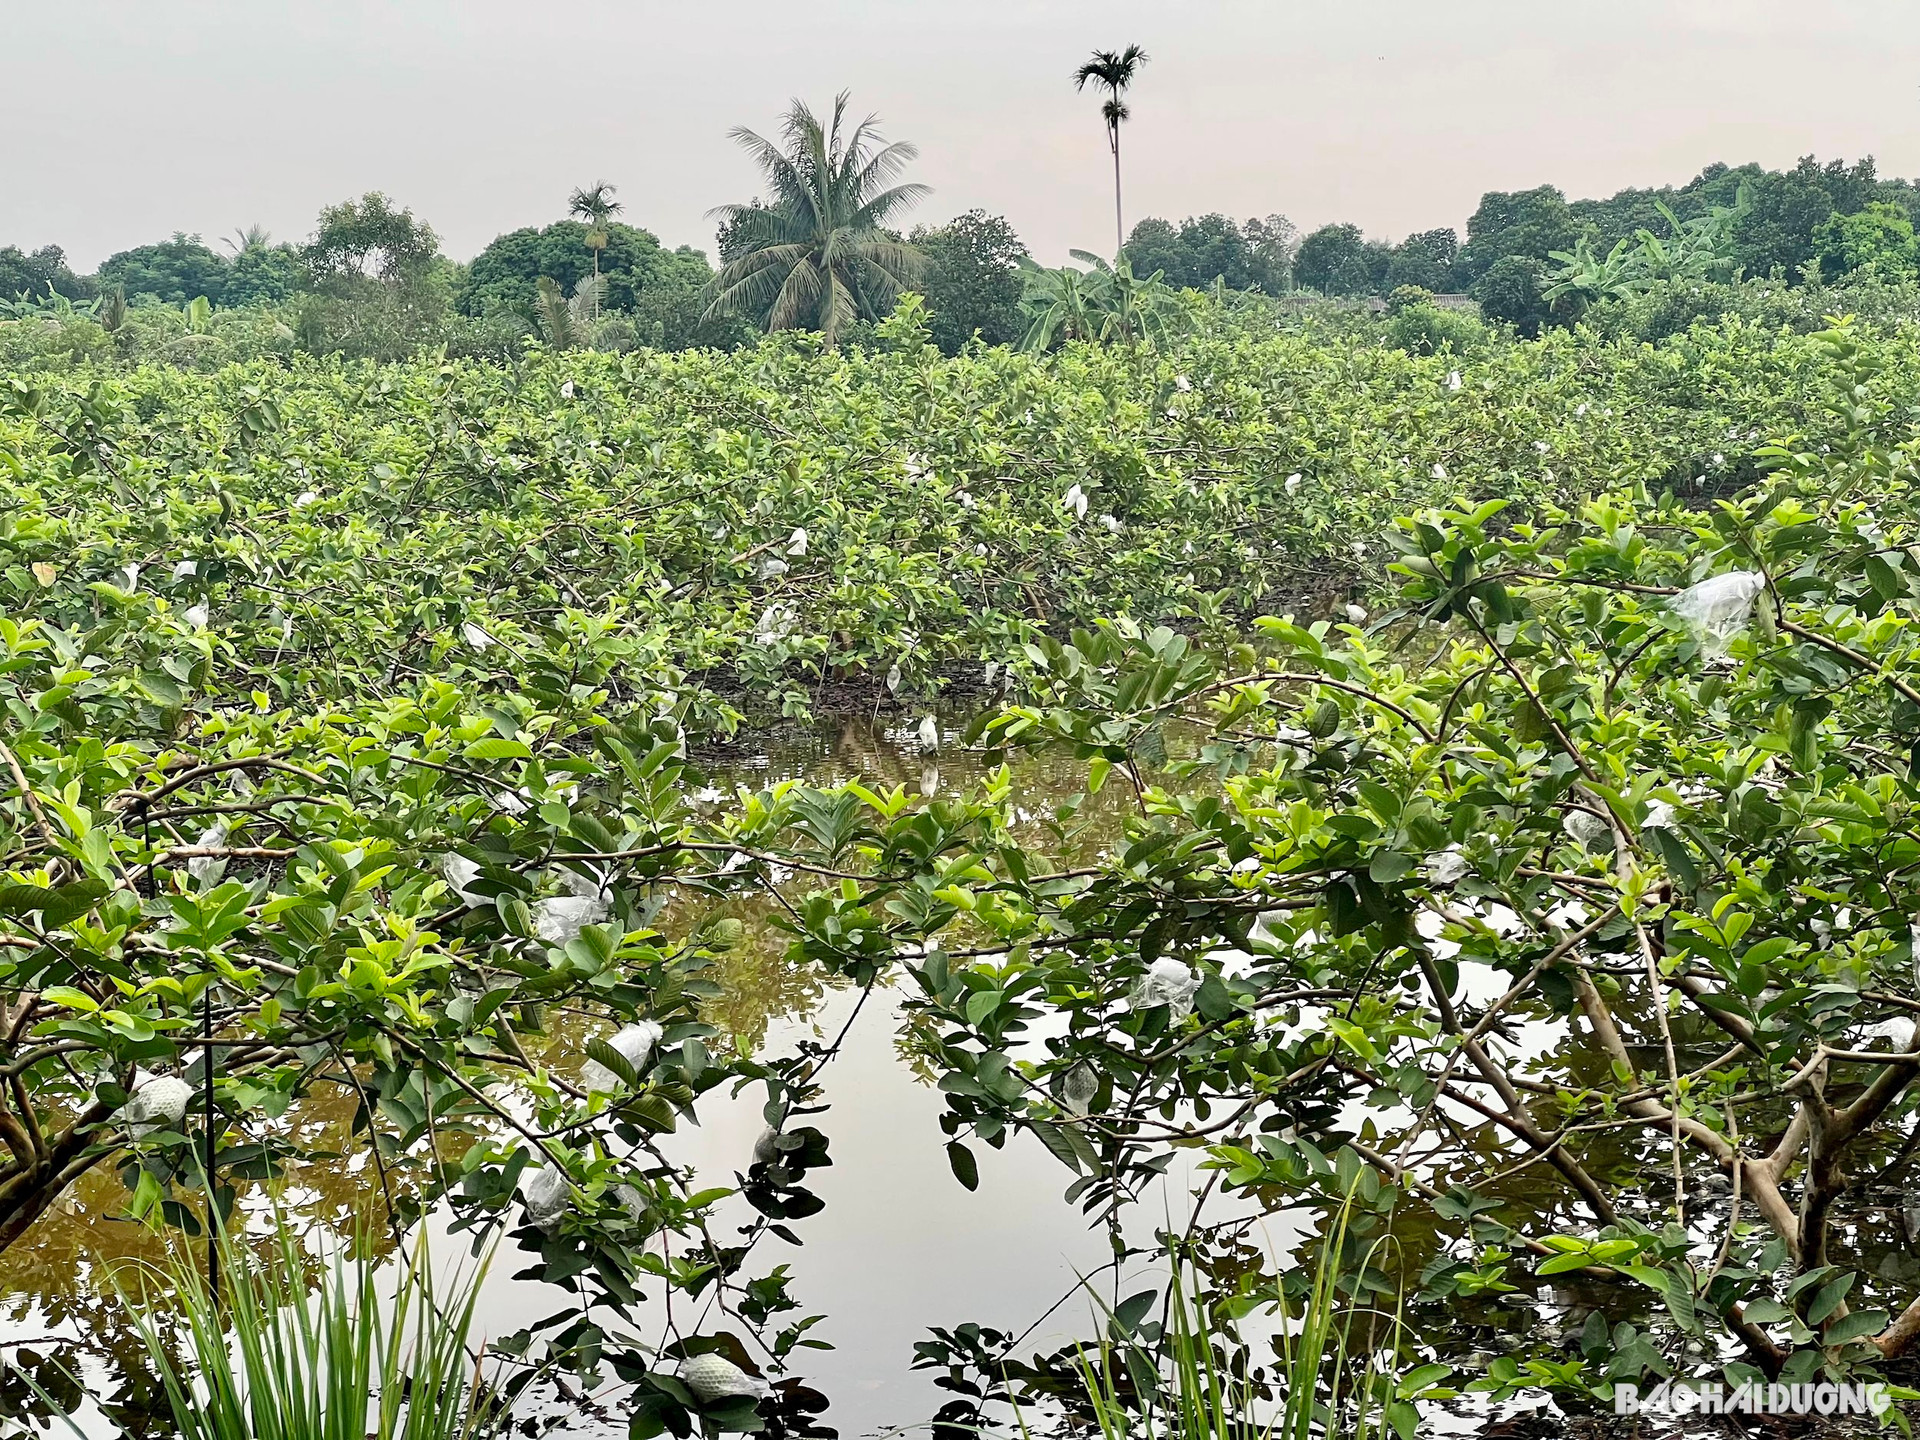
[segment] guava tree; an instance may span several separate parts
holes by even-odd
[[[751,1275],[744,1249],[720,1264],[705,1224],[730,1187],[698,1191],[658,1145],[707,1090],[730,1081],[764,1081],[777,1134],[763,1159],[740,1157],[759,1214],[786,1219],[819,1207],[799,1181],[827,1156],[818,1133],[784,1121],[817,1057],[761,1065],[702,1016],[712,959],[739,940],[740,922],[715,908],[725,896],[773,889],[772,858],[747,854],[695,821],[682,707],[606,620],[558,604],[537,630],[477,619],[458,601],[360,616],[389,641],[357,655],[318,642],[283,575],[220,497],[178,489],[163,465],[66,444],[41,463],[72,505],[51,503],[26,484],[0,527],[9,600],[0,635],[0,1246],[31,1239],[33,1223],[90,1169],[117,1165],[127,1185],[122,1214],[203,1234],[208,1214],[229,1212],[238,1185],[344,1157],[299,1121],[307,1097],[345,1098],[385,1218],[396,1230],[449,1198],[469,1221],[513,1229],[545,1276],[583,1293],[554,1357],[593,1376],[604,1362],[663,1375],[646,1412],[685,1434],[697,1412],[713,1424],[747,1424],[755,1409],[738,1385],[688,1389],[675,1374],[716,1345],[753,1366],[738,1336],[767,1337],[759,1365],[777,1368],[800,1334],[781,1274]],[[660,1285],[717,1299],[728,1335],[600,1343],[595,1302],[618,1312],[638,1301],[651,1247],[676,1257]],[[425,646],[434,674],[393,675],[405,643]],[[671,937],[656,923],[669,901],[679,906]],[[777,1403],[813,1403],[791,1380]],[[345,591],[308,575],[317,596]]]
[[[924,810],[913,849],[875,844],[851,816],[823,865],[867,853],[873,880],[814,897],[804,914],[809,935],[886,930],[910,979],[912,1033],[946,1093],[956,1175],[972,1183],[975,1149],[1028,1131],[1078,1173],[1070,1194],[1113,1225],[1117,1258],[1133,1254],[1117,1220],[1184,1148],[1203,1147],[1219,1190],[1265,1209],[1361,1207],[1357,1236],[1399,1235],[1402,1274],[1366,1273],[1356,1292],[1404,1290],[1418,1335],[1447,1354],[1461,1317],[1509,1330],[1515,1301],[1573,1312],[1572,1339],[1543,1323],[1474,1383],[1604,1398],[1614,1381],[1714,1367],[1718,1353],[1767,1376],[1848,1375],[1909,1352],[1920,1337],[1920,1299],[1884,1257],[1905,1243],[1897,1195],[1912,1156],[1920,1060],[1914,918],[1920,910],[1920,829],[1914,768],[1920,734],[1920,551],[1913,542],[1913,434],[1856,337],[1845,326],[1822,337],[1836,395],[1819,437],[1768,445],[1761,484],[1705,512],[1624,483],[1573,509],[1512,519],[1498,500],[1396,522],[1398,608],[1365,626],[1269,620],[1231,657],[1205,657],[1174,632],[1117,622],[1029,648],[1041,697],[984,724],[984,744],[1076,746],[1093,790],[1123,785],[1137,814],[1111,853],[1071,869],[1044,863],[1078,824],[1072,803],[1052,816],[1056,842],[1024,840],[1006,787]],[[1199,1212],[1159,1242],[1201,1265],[1224,1316],[1272,1304],[1296,1278],[1247,1253],[1232,1213],[1214,1227]],[[1005,1364],[974,1332],[948,1334],[926,1354],[955,1375]]]

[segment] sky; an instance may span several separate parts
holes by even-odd
[[[8,136],[0,244],[60,244],[82,272],[117,250],[184,231],[214,238],[257,222],[282,239],[304,239],[322,205],[378,188],[431,222],[453,258],[467,260],[499,232],[560,217],[571,188],[607,178],[634,222],[668,242],[712,249],[711,207],[757,194],[757,172],[727,133],[740,124],[772,135],[790,96],[825,108],[839,89],[921,153],[911,175],[935,188],[911,218],[936,223],[975,206],[1007,216],[1042,261],[1061,261],[1070,247],[1112,250],[1111,168],[1095,97],[1075,92],[1069,77],[1091,50],[1140,43],[1148,52],[1124,136],[1126,217],[1285,213],[1302,229],[1348,220],[1378,239],[1465,221],[1483,192],[1555,183],[1572,198],[1688,179],[1711,160],[1789,165],[1800,155],[1878,157],[1882,175],[1920,176],[1920,6],[1913,0],[1587,0],[1158,0],[806,0],[802,3],[545,0],[0,0],[0,50],[11,55],[0,95],[0,133]]]

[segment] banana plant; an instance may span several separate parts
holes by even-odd
[[[1646,288],[1651,283],[1645,272],[1645,261],[1630,241],[1622,239],[1603,257],[1595,256],[1588,236],[1581,236],[1572,252],[1552,251],[1551,258],[1562,262],[1560,270],[1550,273],[1551,283],[1542,296],[1551,303],[1567,298],[1591,303],[1628,296]]]
[[[1021,347],[1029,351],[1045,351],[1057,344],[1078,341],[1132,345],[1144,341],[1162,342],[1169,336],[1175,297],[1158,272],[1144,279],[1136,276],[1124,251],[1112,264],[1091,252],[1075,249],[1069,254],[1089,269],[1066,267],[1047,269],[1026,261],[1029,288],[1023,302],[1032,320]]]

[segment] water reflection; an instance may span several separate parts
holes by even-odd
[[[824,1419],[849,1437],[925,1420],[945,1397],[911,1365],[915,1340],[968,1320],[1018,1334],[1109,1258],[1107,1242],[1061,1194],[1073,1177],[1029,1136],[1000,1150],[978,1147],[979,1190],[968,1194],[951,1176],[937,1122],[944,1101],[918,1071],[892,995],[872,997],[842,1051],[821,1076],[834,1164],[808,1177],[827,1208],[799,1226],[800,1248],[770,1237],[755,1254],[755,1273],[786,1263],[805,1313],[828,1317],[811,1334],[835,1346],[803,1361],[804,1377],[834,1402]],[[54,1393],[75,1404],[86,1434],[103,1440],[166,1435],[131,1327],[109,1297],[113,1265],[164,1259],[163,1239],[120,1218],[127,1196],[118,1176],[102,1169],[83,1178],[23,1242],[0,1254],[0,1343],[62,1360],[81,1382],[68,1387],[48,1368],[36,1372]],[[1002,760],[946,746],[930,754],[920,743],[918,715],[892,727],[859,719],[702,756],[713,782],[701,802],[718,811],[735,793],[789,779],[826,786],[857,778],[873,788],[953,793]],[[707,1018],[751,1049],[777,1054],[838,1031],[858,997],[840,984],[787,962],[785,938],[764,924],[767,902],[675,899],[659,918],[669,932],[694,930],[723,913],[748,921],[743,939],[716,967],[723,991]],[[318,1094],[293,1117],[301,1144],[340,1153],[338,1161],[295,1166],[255,1207],[277,1201],[301,1220],[345,1233],[380,1223],[377,1175],[350,1129],[354,1097]],[[1081,765],[1057,753],[1009,760],[1024,840],[1080,864],[1114,837],[1131,798],[1114,784],[1069,818],[1054,809],[1080,792]],[[1551,1291],[1451,1304],[1461,1340],[1487,1358],[1541,1334],[1574,1331],[1590,1307],[1646,1324],[1650,1301],[1572,1275]],[[727,1184],[747,1166],[763,1122],[757,1088],[731,1099],[718,1090],[703,1099],[699,1123],[669,1138],[667,1154],[697,1170],[700,1185]],[[1540,1068],[1598,1084],[1605,1064],[1560,1016],[1519,1006],[1486,1043],[1520,1071]],[[508,1247],[494,1265],[478,1308],[477,1334],[496,1337],[573,1304],[570,1292],[510,1278],[523,1259]],[[1516,1212],[1582,1224],[1563,1187],[1538,1165],[1511,1167],[1486,1189]],[[1645,1170],[1659,1138],[1628,1129],[1592,1132],[1576,1143],[1581,1162],[1605,1184]],[[1407,1206],[1396,1228],[1392,1267],[1410,1291],[1435,1248],[1430,1214]],[[1134,1208],[1133,1240],[1184,1216],[1194,1153],[1183,1151],[1162,1192]],[[1270,1257],[1290,1252],[1298,1235],[1292,1215],[1257,1215],[1250,1205],[1218,1211],[1247,1220],[1246,1244]],[[1856,1257],[1887,1280],[1906,1282],[1919,1272],[1920,1211],[1893,1250]],[[1019,1346],[1025,1356],[1088,1333],[1087,1302],[1069,1301]],[[1674,1036],[1684,1069],[1709,1064],[1724,1038],[1700,1022],[1679,1021]],[[563,1434],[624,1436],[621,1418],[573,1404]],[[583,1059],[585,1036],[555,1017],[546,1055],[570,1071]],[[1463,967],[1462,1001],[1483,1004],[1512,980],[1471,963]],[[1498,1169],[1503,1143],[1490,1129],[1465,1121],[1481,1161]],[[1487,1414],[1466,1406],[1456,1430],[1429,1416],[1430,1434],[1479,1428]],[[1904,1197],[1888,1175],[1870,1189],[1869,1202],[1899,1207]],[[465,1245],[441,1232],[437,1252],[451,1261]],[[1758,1105],[1745,1122],[1764,1128],[1781,1120]],[[1843,1264],[1856,1261],[1850,1231],[1837,1241]],[[743,1201],[714,1230],[748,1222]],[[1635,1218],[1660,1225],[1657,1200]],[[1345,1119],[1357,1128],[1366,1113],[1355,1101]],[[1662,1059],[1650,1050],[1635,1057],[1655,1071]]]
[[[803,1248],[768,1239],[761,1265],[790,1264],[805,1311],[829,1317],[811,1333],[835,1346],[807,1360],[806,1378],[834,1400],[825,1419],[847,1437],[926,1419],[942,1398],[926,1375],[911,1371],[912,1345],[931,1326],[973,1320],[1018,1333],[1107,1258],[1106,1242],[1061,1195],[1072,1176],[1034,1141],[980,1154],[980,1189],[970,1195],[952,1178],[937,1121],[943,1099],[917,1073],[889,994],[874,996],[842,1052],[823,1075],[834,1164],[808,1180],[827,1208],[799,1227]],[[118,1175],[105,1167],[82,1178],[22,1242],[0,1253],[0,1343],[60,1361],[78,1387],[47,1367],[35,1372],[50,1391],[73,1404],[84,1432],[104,1440],[171,1434],[132,1328],[112,1296],[111,1271],[130,1262],[163,1263],[168,1241],[122,1216],[128,1195]],[[717,810],[735,793],[791,778],[822,787],[857,778],[873,788],[959,791],[1002,759],[951,748],[924,747],[917,715],[896,726],[859,718],[701,757],[713,780],[702,801]],[[839,1029],[856,997],[841,985],[787,962],[784,942],[750,901],[671,903],[658,922],[669,932],[694,928],[725,912],[749,921],[744,939],[716,967],[724,991],[706,1017],[749,1047],[774,1053]],[[350,1133],[354,1096],[322,1092],[290,1119],[300,1142],[343,1158],[292,1167],[281,1182],[242,1201],[258,1215],[276,1203],[295,1220],[346,1234],[380,1225],[379,1183],[367,1151]],[[1055,829],[1054,806],[1079,792],[1080,768],[1068,755],[1013,757],[1010,762],[1026,839],[1084,859],[1115,833],[1126,804],[1116,785],[1075,815],[1064,839]],[[699,1125],[673,1136],[669,1156],[694,1166],[705,1184],[725,1184],[746,1167],[763,1122],[757,1090],[730,1101],[720,1090],[703,1099]],[[480,1335],[501,1335],[571,1303],[568,1292],[510,1277],[519,1260],[509,1247],[489,1274],[475,1324]],[[1085,1329],[1085,1304],[1069,1304],[1028,1343],[1048,1349]],[[624,1422],[577,1408],[565,1433],[625,1435]],[[585,1040],[554,1021],[548,1058],[572,1066]],[[465,1242],[440,1236],[439,1253],[453,1259]],[[19,1402],[18,1382],[0,1379],[0,1395]],[[1177,1205],[1185,1179],[1174,1175],[1168,1200]]]

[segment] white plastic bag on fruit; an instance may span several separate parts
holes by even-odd
[[[643,1021],[621,1028],[607,1043],[637,1071],[642,1068],[654,1047],[664,1036],[664,1028],[656,1022]],[[590,1058],[581,1070],[581,1081],[590,1092],[611,1093],[621,1088],[624,1082],[610,1068]]]
[[[1425,866],[1425,875],[1430,884],[1436,886],[1450,886],[1456,884],[1470,872],[1470,865],[1460,846],[1456,843],[1430,857]]]
[[[1164,1005],[1169,1007],[1170,1019],[1177,1022],[1190,1014],[1193,1007],[1193,998],[1201,983],[1200,977],[1189,967],[1175,960],[1163,958],[1154,961],[1146,973],[1137,980],[1128,997],[1129,1007],[1137,1011]]]
[[[1589,811],[1582,809],[1576,809],[1569,812],[1563,823],[1564,830],[1577,846],[1588,851],[1597,851],[1610,846],[1612,839],[1612,829],[1605,820]]]
[[[1282,948],[1282,940],[1278,928],[1288,918],[1286,912],[1278,910],[1258,912],[1248,935],[1249,943],[1275,950]]]
[[[557,872],[557,878],[572,892],[566,896],[540,900],[531,908],[536,933],[541,940],[552,946],[564,946],[578,937],[585,925],[603,923],[610,913],[610,905],[602,877],[563,869]]]
[[[541,1230],[551,1233],[572,1206],[568,1180],[564,1172],[550,1166],[539,1166],[527,1171],[522,1182],[523,1201],[529,1221]]]
[[[532,908],[535,931],[539,939],[551,946],[560,947],[579,937],[585,926],[602,923],[608,916],[609,906],[600,896],[568,896],[540,900]]]
[[[766,646],[786,639],[793,631],[797,622],[797,612],[794,606],[770,605],[758,619],[753,637],[756,644]]]
[[[450,852],[440,857],[439,868],[442,876],[453,889],[457,897],[469,906],[482,907],[490,904],[489,898],[475,892],[469,888],[480,872],[480,867],[476,862],[456,853]]]
[[[224,871],[225,860],[223,856],[191,856],[187,862],[188,875],[196,886],[205,886],[216,882]],[[194,843],[197,848],[217,848],[226,845],[229,832],[225,824],[216,823],[203,830]]]
[[[752,1153],[754,1163],[772,1166],[780,1157],[778,1142],[781,1133],[772,1126],[766,1126],[756,1141]]]
[[[758,1398],[768,1395],[770,1388],[765,1380],[748,1374],[719,1354],[708,1352],[682,1360],[679,1369],[679,1378],[696,1399],[704,1404],[729,1396],[750,1396]]]
[[[1766,587],[1765,577],[1757,572],[1734,571],[1711,577],[1688,588],[1673,598],[1669,605],[1670,611],[1687,623],[1704,652],[1712,657],[1724,654],[1729,644],[1747,626],[1756,599]]]
[[[1062,1102],[1065,1109],[1077,1116],[1086,1116],[1097,1092],[1099,1080],[1098,1073],[1089,1062],[1082,1061],[1067,1072],[1062,1085]]]
[[[159,1130],[180,1125],[192,1097],[192,1087],[185,1079],[175,1076],[155,1076],[138,1083],[118,1117],[127,1124],[131,1135],[137,1139]]]

